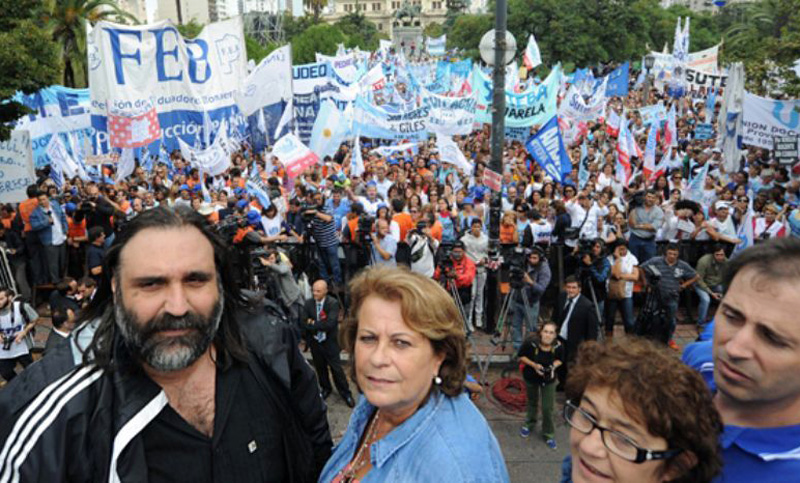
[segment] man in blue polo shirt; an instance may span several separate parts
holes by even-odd
[[[721,440],[724,462],[723,474],[714,481],[723,482],[749,482],[770,483],[800,481],[800,353],[800,323],[797,318],[800,308],[800,239],[782,238],[768,241],[746,250],[731,260],[723,283],[728,288],[715,318],[713,339],[688,346],[683,359],[698,371],[707,373],[713,364],[713,385],[709,384],[715,392],[714,401],[725,425]]]

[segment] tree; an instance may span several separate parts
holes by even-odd
[[[432,38],[437,38],[444,34],[444,29],[442,25],[436,22],[432,22],[426,26],[423,30],[423,35]]]
[[[248,59],[253,61],[257,64],[269,54],[280,46],[274,43],[269,43],[265,46],[261,45],[255,38],[245,34],[245,44]]]
[[[463,51],[465,57],[470,57],[476,60],[480,58],[478,47],[481,37],[489,30],[493,28],[493,17],[489,15],[464,15],[457,18],[453,25],[453,28],[448,32],[447,43],[449,48],[457,47]]]
[[[334,55],[337,48],[337,44],[345,42],[346,37],[336,25],[318,24],[311,27],[301,34],[295,37],[292,42],[292,56],[294,65],[315,62],[317,52],[328,55]]]
[[[303,0],[304,7],[312,11],[313,18],[315,22],[319,22],[322,9],[328,4],[327,0]]]
[[[25,106],[10,99],[17,91],[30,95],[45,87],[57,82],[61,69],[58,47],[36,19],[41,19],[40,2],[36,0],[0,0],[0,9],[3,13],[0,20],[0,73],[0,141],[7,140],[13,127],[9,124],[29,112]]]
[[[175,26],[179,32],[183,37],[188,39],[192,39],[196,37],[201,33],[205,26],[206,25],[199,23],[194,17],[187,23],[179,24]]]
[[[85,83],[88,77],[85,46],[86,42],[86,22],[93,24],[101,20],[108,20],[117,21],[121,19],[126,19],[139,24],[138,18],[120,9],[115,1],[109,0],[50,0],[50,9],[46,18],[48,27],[52,34],[52,39],[60,45],[64,65],[63,84],[70,87],[76,87],[75,69],[74,65],[81,69]]]
[[[363,50],[376,50],[379,45],[379,40],[382,36],[378,31],[374,23],[367,19],[363,13],[355,12],[345,16],[335,24],[347,38],[345,45],[349,48],[358,47]]]

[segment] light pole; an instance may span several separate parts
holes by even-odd
[[[516,42],[513,36],[506,31],[507,21],[507,0],[496,0],[495,29],[485,34],[480,43],[481,58],[488,64],[493,66],[492,116],[491,139],[491,155],[488,169],[502,175],[503,165],[504,128],[505,108],[505,65],[514,58],[516,51]],[[489,259],[493,262],[497,262],[499,249],[499,228],[501,213],[501,193],[497,191],[492,191],[489,215]],[[487,331],[493,330],[498,306],[498,281],[497,270],[489,270],[487,278],[487,296],[486,319]]]
[[[655,60],[654,56],[652,54],[648,53],[644,60],[645,74],[645,88],[644,105],[649,105],[650,85],[650,70],[653,68]]]

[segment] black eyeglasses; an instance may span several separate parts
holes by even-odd
[[[749,199],[747,198],[741,198],[737,201],[744,203],[748,203],[749,201]]]
[[[627,436],[619,432],[600,426],[593,417],[570,401],[566,401],[564,412],[565,421],[573,428],[588,436],[595,428],[600,431],[602,442],[607,449],[616,455],[628,461],[638,464],[648,461],[661,460],[670,458],[682,452],[681,448],[663,451],[655,451],[642,448]]]

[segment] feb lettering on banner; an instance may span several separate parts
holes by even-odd
[[[27,199],[26,190],[28,186],[36,182],[34,170],[30,131],[25,130],[14,130],[9,139],[0,143],[0,203],[14,203],[23,201]]]
[[[502,176],[498,173],[491,170],[487,168],[484,171],[484,184],[492,190],[496,192],[500,192],[502,188]]]

